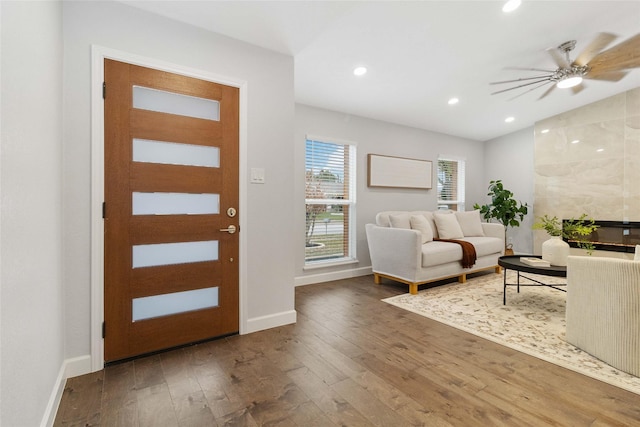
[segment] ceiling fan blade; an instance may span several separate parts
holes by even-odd
[[[599,33],[593,41],[583,49],[579,55],[575,59],[574,63],[580,66],[584,66],[585,65],[612,42],[618,37],[614,34],[608,33]]]
[[[491,82],[488,84],[493,85],[499,84],[510,83],[519,82],[527,80],[534,80],[547,79],[551,76],[537,76],[533,77],[528,77],[502,81],[495,82]]]
[[[509,88],[498,91],[491,93],[491,95],[493,95],[497,94],[516,89],[523,87],[548,81],[550,80],[550,78],[546,78],[544,79],[527,83]]]
[[[553,59],[556,64],[557,65],[561,68],[570,68],[571,65],[570,65],[565,56],[563,52],[557,48],[548,48],[547,51]]]
[[[537,99],[540,100],[544,98],[548,95],[555,89],[556,85],[555,84],[551,86]]]
[[[596,74],[613,71],[617,71],[632,68],[636,68],[640,67],[640,33],[597,55],[588,63],[589,68]]]
[[[590,71],[583,77],[586,79],[606,81],[616,82],[620,80],[625,77],[629,73],[626,71],[613,71],[597,73],[592,73],[594,72]]]
[[[514,100],[515,99],[527,93],[537,89],[546,85],[553,82],[550,80],[544,82],[539,85],[529,89],[513,97],[508,99],[508,101]]]
[[[503,69],[508,70],[515,70],[534,71],[550,73],[554,73],[556,70],[543,69],[537,68],[536,68],[516,67],[506,67]]]

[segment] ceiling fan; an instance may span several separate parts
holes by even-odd
[[[531,71],[546,73],[534,76],[489,83],[492,85],[498,85],[512,83],[523,83],[518,85],[497,91],[492,93],[492,95],[530,86],[534,86],[512,98],[514,99],[524,94],[547,85],[552,84],[538,99],[544,98],[556,88],[571,88],[574,94],[584,90],[583,79],[589,79],[616,82],[620,80],[627,74],[627,70],[640,67],[640,33],[604,51],[618,36],[608,33],[599,33],[591,43],[572,61],[569,53],[576,47],[576,40],[567,41],[556,48],[546,49],[558,67],[554,70],[535,68],[508,67],[508,69]]]

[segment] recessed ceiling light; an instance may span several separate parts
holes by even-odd
[[[595,151],[599,152],[603,152],[604,150],[604,148],[599,148]]]
[[[542,132],[540,133],[545,134],[549,132],[549,129],[544,129],[540,131]]]
[[[502,9],[504,13],[508,13],[513,11],[517,9],[521,4],[521,0],[508,0],[504,5]]]
[[[365,67],[358,67],[354,69],[353,73],[357,76],[361,76],[367,73],[367,68]]]
[[[580,142],[580,140],[578,139],[574,140],[571,141],[572,144],[576,144]]]
[[[510,123],[514,121],[515,119],[515,118],[511,116],[512,117],[507,117],[505,120],[506,123]]]
[[[459,99],[454,97],[454,98],[449,99],[448,104],[451,105],[457,104],[459,101]]]

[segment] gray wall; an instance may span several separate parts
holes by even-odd
[[[61,220],[62,168],[62,37],[61,4],[57,2],[4,2],[0,3],[1,27],[1,84],[0,236],[0,424],[4,426],[35,426],[40,424],[63,363],[64,353],[62,254]]]
[[[501,180],[506,188],[514,193],[515,199],[528,204],[528,214],[521,223],[519,227],[509,227],[507,231],[507,239],[513,242],[515,252],[529,254],[533,253],[532,233],[534,196],[534,133],[533,126],[489,141],[484,142],[484,177],[483,181],[486,185],[484,194],[488,192],[486,188],[491,180]],[[482,204],[490,202],[490,197],[486,196]]]
[[[385,210],[436,210],[437,193],[435,187],[431,190],[367,188],[367,153],[433,160],[434,182],[438,155],[453,155],[466,159],[466,209],[471,210],[474,203],[483,201],[486,187],[483,172],[484,145],[480,142],[452,136],[316,108],[296,103],[295,118],[295,139],[294,143],[295,163],[294,175],[296,179],[294,198],[295,202],[295,277],[298,285],[370,273],[371,266],[364,227],[366,223],[375,222],[376,213]],[[304,158],[306,134],[350,141],[357,143],[357,252],[358,264],[323,268],[304,271],[305,224],[304,187]]]
[[[247,82],[246,153],[241,153],[241,162],[246,168],[259,167],[266,169],[266,183],[262,185],[247,184],[246,194],[240,195],[247,205],[238,211],[247,224],[240,234],[247,242],[244,262],[246,266],[246,315],[250,321],[271,318],[276,325],[281,316],[291,315],[294,309],[293,274],[294,245],[290,225],[293,221],[293,155],[292,151],[294,108],[293,81],[293,58],[272,52],[136,9],[117,2],[64,2],[64,128],[65,136],[64,159],[64,259],[66,318],[66,358],[90,354],[90,197],[91,193],[90,84],[90,49],[93,44]]]

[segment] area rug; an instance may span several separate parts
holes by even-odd
[[[507,304],[503,306],[503,275],[489,274],[472,278],[463,284],[455,283],[435,287],[424,290],[415,295],[405,294],[385,299],[384,302],[426,317],[577,372],[635,393],[640,394],[640,378],[627,374],[612,367],[565,341],[565,309],[566,293],[546,287],[522,287],[519,294],[514,286],[507,289]],[[545,283],[563,283],[564,279],[529,275]],[[508,283],[516,283],[516,273],[508,271]],[[520,283],[532,283],[522,279]]]

